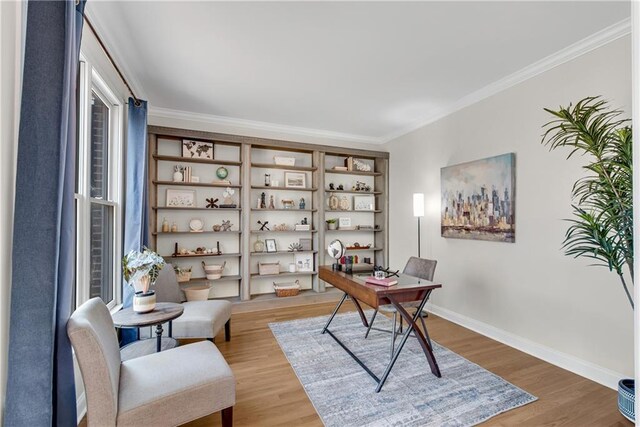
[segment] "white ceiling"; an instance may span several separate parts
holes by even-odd
[[[379,142],[417,126],[472,93],[628,17],[631,9],[628,2],[331,2],[126,2],[88,1],[88,15],[128,78],[153,107],[337,133],[349,138]]]

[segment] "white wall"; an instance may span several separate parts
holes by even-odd
[[[438,260],[435,279],[443,283],[443,288],[434,293],[432,301],[436,312],[471,327],[612,387],[619,375],[633,376],[633,314],[616,275],[601,267],[588,267],[589,262],[565,256],[560,248],[568,224],[561,219],[571,217],[570,198],[571,185],[583,174],[580,167],[585,160],[578,157],[567,161],[567,150],[550,151],[540,144],[543,124],[551,119],[542,107],[556,108],[591,95],[602,95],[631,116],[631,72],[630,37],[626,36],[386,144],[390,152],[390,245],[391,265],[400,269],[409,256],[416,254],[415,240],[416,221],[412,216],[412,192],[424,192],[428,204],[422,235],[423,255]],[[440,237],[440,167],[501,154],[516,152],[516,240],[515,244],[449,239]]]
[[[15,172],[17,149],[23,43],[23,31],[25,27],[23,20],[26,16],[23,2],[0,2],[0,142],[0,201],[0,259],[0,425],[3,421],[7,372],[7,360],[10,299],[13,216]]]

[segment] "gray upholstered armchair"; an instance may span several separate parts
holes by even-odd
[[[87,400],[87,416],[88,426],[132,426],[137,425],[176,426],[222,410],[222,425],[228,427],[232,426],[232,410],[235,403],[235,380],[232,372],[222,355],[212,343],[204,341],[121,362],[117,337],[109,311],[100,298],[92,298],[73,313],[67,325],[67,331],[81,369]]]
[[[158,302],[165,302],[182,303],[184,310],[183,314],[172,322],[173,326],[172,337],[177,338],[205,338],[212,341],[221,329],[225,326],[225,340],[229,341],[231,337],[230,322],[232,304],[225,300],[215,300],[183,302],[183,296],[172,264],[166,264],[160,272],[156,281],[155,289]]]

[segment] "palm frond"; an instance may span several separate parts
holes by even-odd
[[[555,118],[543,126],[545,130],[541,142],[551,150],[561,147],[569,147],[568,159],[575,154],[587,155],[590,160],[583,168],[588,174],[574,183],[572,189],[573,215],[562,246],[567,256],[591,258],[596,261],[593,265],[604,266],[619,276],[632,307],[633,301],[624,278],[625,265],[633,280],[633,196],[632,129],[628,119],[620,118],[622,111],[610,109],[607,102],[599,97],[588,97],[566,107],[560,107],[557,111],[544,109]]]

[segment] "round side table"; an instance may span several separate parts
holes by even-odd
[[[156,325],[156,353],[164,349],[172,348],[177,346],[177,341],[171,337],[172,333],[172,321],[182,315],[184,308],[181,304],[173,303],[157,303],[155,309],[148,313],[135,313],[131,307],[120,310],[112,315],[114,325],[119,328],[137,328]],[[149,346],[146,340],[140,340],[129,344],[122,348],[123,352],[123,360],[125,360],[149,353]],[[163,339],[162,334],[164,330],[162,324],[169,322],[169,339]],[[124,354],[126,352],[128,356]]]

